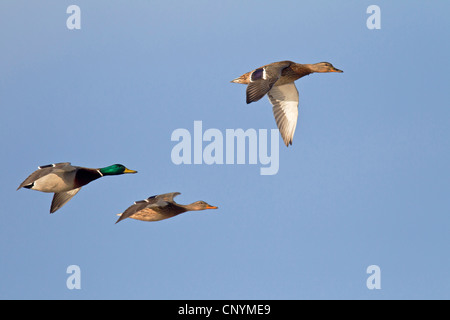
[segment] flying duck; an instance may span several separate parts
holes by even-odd
[[[109,175],[119,175],[127,173],[137,173],[137,171],[131,170],[120,164],[116,164],[102,168],[95,169],[76,166],[72,166],[68,161],[63,163],[59,163],[41,166],[24,180],[17,189],[24,188],[50,193],[55,193],[51,205],[50,213],[54,213],[65,204],[80,191],[81,187],[101,177]]]
[[[186,205],[178,204],[172,199],[181,193],[177,192],[172,192],[174,193],[169,193],[153,196],[141,201],[137,201],[122,213],[118,214],[119,218],[116,222],[117,223],[124,219],[129,218],[144,221],[158,221],[174,217],[175,216],[188,211],[196,211],[208,209],[218,209],[218,207],[209,205],[209,204],[203,201],[199,201]]]
[[[294,82],[300,78],[312,73],[337,72],[342,73],[343,71],[336,68],[330,63],[326,62],[322,62],[314,64],[300,64],[290,61],[282,61],[266,65],[249,72],[231,81],[232,83],[248,84],[246,92],[246,100],[247,104],[260,100],[267,93],[273,108],[274,116],[284,142],[287,146],[292,145],[293,138],[297,123],[298,115],[299,94]]]

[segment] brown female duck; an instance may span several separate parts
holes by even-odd
[[[178,192],[170,193],[153,196],[141,201],[136,201],[133,205],[126,209],[123,213],[119,214],[119,219],[115,222],[117,223],[124,219],[129,218],[144,221],[158,221],[174,217],[175,216],[188,211],[195,211],[209,209],[218,209],[218,207],[210,205],[203,201],[199,201],[186,205],[176,203],[173,199],[175,196],[180,195],[179,191]]]
[[[338,72],[342,73],[343,71],[335,68],[333,65],[327,62],[322,62],[314,64],[300,64],[290,61],[282,61],[266,65],[245,74],[231,81],[235,83],[248,84],[246,92],[246,100],[247,104],[260,100],[267,93],[272,106],[276,122],[286,146],[292,145],[292,142],[298,118],[298,108],[299,98],[298,91],[294,83],[298,79],[311,73]]]

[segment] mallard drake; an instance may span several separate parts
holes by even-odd
[[[175,216],[188,211],[195,211],[209,209],[218,209],[218,207],[209,205],[209,204],[203,201],[199,201],[186,205],[179,204],[174,201],[173,198],[182,193],[177,192],[169,193],[153,196],[141,201],[137,201],[122,213],[118,214],[119,218],[116,222],[117,223],[124,219],[129,218],[144,221],[158,221],[174,217]]]
[[[60,208],[79,192],[81,187],[101,177],[109,175],[119,175],[127,173],[137,173],[137,171],[131,170],[120,164],[115,164],[107,167],[95,169],[76,166],[72,166],[69,162],[41,166],[24,180],[17,189],[24,188],[50,193],[55,193],[51,205],[50,213],[53,213]]]
[[[249,72],[231,81],[234,83],[248,84],[246,92],[246,100],[247,104],[260,100],[267,93],[272,106],[276,122],[286,146],[292,145],[293,136],[297,125],[299,96],[298,91],[294,83],[298,79],[311,73],[338,72],[342,73],[343,71],[335,68],[333,65],[327,62],[322,62],[314,64],[300,64],[289,61],[282,61],[266,65]]]

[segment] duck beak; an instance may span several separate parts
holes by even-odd
[[[343,73],[343,71],[339,69],[335,68],[330,71],[333,72]]]
[[[218,207],[217,206],[213,206],[209,205],[205,208],[208,209],[218,209]]]
[[[128,169],[129,168],[125,168],[124,173],[137,173],[137,171]]]

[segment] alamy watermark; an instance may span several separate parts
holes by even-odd
[[[66,285],[69,290],[71,290],[75,289],[80,290],[81,288],[81,270],[79,266],[77,265],[71,265],[67,267],[66,272],[66,273],[71,275],[66,279]]]
[[[268,129],[248,129],[244,131],[243,129],[226,129],[224,134],[218,129],[212,128],[208,129],[203,132],[203,121],[194,121],[193,130],[193,134],[187,129],[183,128],[179,128],[173,131],[171,137],[171,141],[179,142],[172,148],[171,155],[171,159],[173,163],[177,165],[204,164],[211,165],[215,164],[219,165],[228,164],[245,164],[248,158],[248,164],[261,164],[260,175],[274,175],[278,173],[279,167],[279,133],[278,129],[270,129],[270,154],[269,151]]]
[[[366,279],[366,285],[368,289],[372,290],[377,289],[377,290],[381,289],[381,270],[379,266],[377,265],[371,265],[367,267],[366,272],[366,273],[371,275]]]
[[[81,10],[79,6],[75,5],[71,5],[67,7],[66,13],[71,15],[67,18],[66,23],[66,27],[70,30],[77,30],[81,29]]]
[[[367,18],[366,25],[369,30],[380,29],[381,29],[381,10],[379,6],[375,5],[371,5],[367,8],[366,13],[368,14],[372,14]]]

